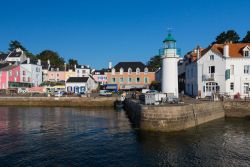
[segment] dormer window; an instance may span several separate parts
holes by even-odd
[[[144,71],[145,74],[149,73],[148,72],[148,68],[145,68]]]
[[[210,60],[213,61],[214,59],[214,55],[210,55]]]
[[[243,56],[246,57],[250,57],[250,47],[248,46],[246,46],[243,50]]]
[[[136,68],[136,75],[139,75],[140,73],[140,68]]]
[[[112,75],[115,75],[115,69],[113,67],[112,71]]]
[[[249,57],[250,55],[249,56],[249,51],[244,51],[244,57]]]
[[[130,68],[128,68],[128,74],[131,75],[132,73],[132,69]]]
[[[122,69],[124,68],[120,68],[120,75],[123,75],[124,70]]]

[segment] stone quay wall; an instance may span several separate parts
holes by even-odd
[[[239,118],[250,117],[250,101],[227,101],[223,103],[225,112],[225,116],[228,117],[234,117]]]
[[[125,108],[132,123],[139,128],[145,130],[158,131],[162,131],[167,132],[184,130],[213,120],[225,117],[225,114],[222,102],[204,102],[192,104],[170,105],[151,106],[141,105],[137,101],[133,100],[125,100]]]
[[[114,102],[116,101],[116,97],[97,97],[95,98],[91,97],[0,97],[0,106],[37,106],[56,107],[114,107]]]

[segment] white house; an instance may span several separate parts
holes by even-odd
[[[197,96],[203,98],[207,96],[210,96],[214,93],[226,94],[232,97],[237,94],[240,94],[241,97],[249,96],[250,78],[250,43],[228,43],[226,44],[215,44],[205,49],[199,48],[190,54],[185,69],[185,92],[190,95]]]
[[[75,66],[75,70],[77,78],[78,77],[85,77],[91,74],[91,70],[89,66],[81,65],[77,65],[79,66]]]
[[[89,93],[93,90],[97,88],[98,85],[97,84],[93,78],[89,76],[87,77],[72,77],[68,78],[68,80],[66,82],[66,88],[67,92],[78,93],[76,94],[81,93]]]
[[[27,59],[27,57],[24,52],[24,51],[19,48],[16,49],[8,54],[8,55],[5,60],[5,61],[10,62],[19,62],[21,63]]]
[[[39,86],[42,82],[42,71],[41,60],[32,60],[29,58],[26,59],[21,65],[21,72],[20,70],[21,76],[21,82],[28,82],[33,83],[34,86]]]

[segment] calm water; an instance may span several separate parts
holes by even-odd
[[[250,120],[234,119],[226,120],[222,119],[182,132],[168,134],[143,132],[133,129],[124,112],[116,112],[112,110],[91,110],[76,108],[28,108],[0,107],[0,166],[122,166],[126,167],[133,166],[250,166]]]

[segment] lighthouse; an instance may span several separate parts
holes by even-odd
[[[176,44],[176,40],[173,37],[171,33],[170,32],[163,42],[164,44],[162,59],[162,92],[167,94],[167,96],[174,96],[178,98],[178,67],[177,62],[178,64],[179,57],[177,54]]]

